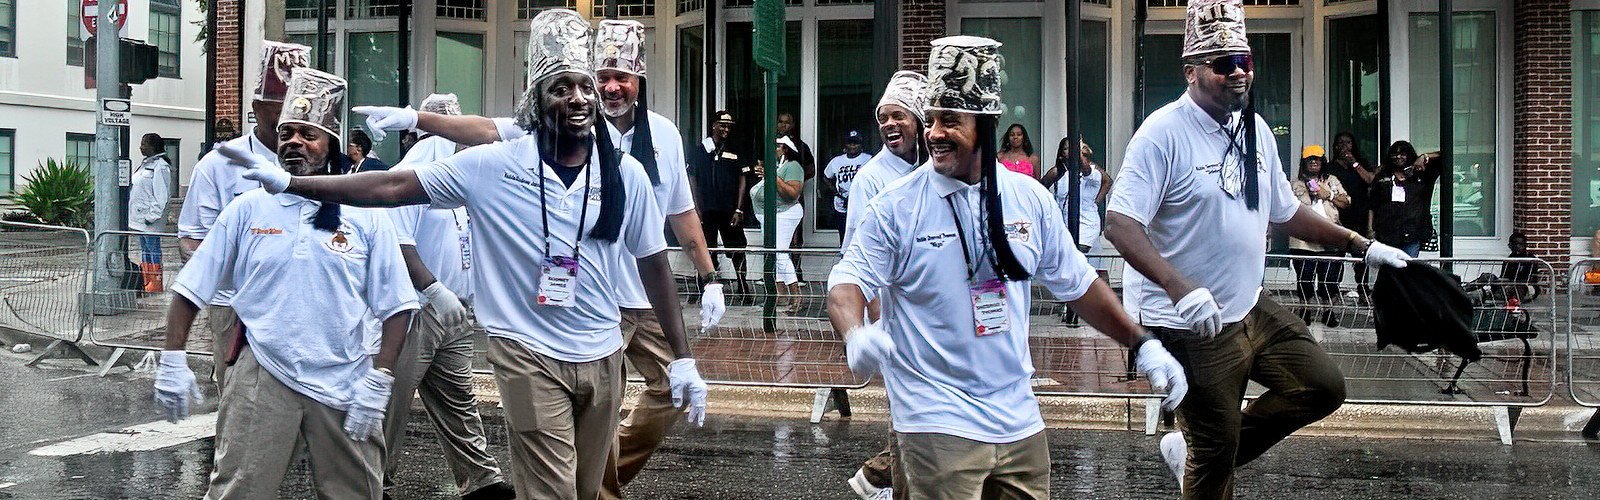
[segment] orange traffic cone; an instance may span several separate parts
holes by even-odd
[[[164,291],[162,280],[162,265],[153,263],[141,263],[140,265],[145,284],[144,291],[150,293],[159,293]]]

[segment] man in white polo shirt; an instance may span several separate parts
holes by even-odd
[[[322,200],[366,206],[393,206],[430,202],[434,208],[466,207],[470,213],[476,314],[490,335],[490,353],[512,440],[513,480],[519,495],[529,498],[594,498],[600,490],[617,425],[624,380],[620,310],[614,292],[625,278],[641,280],[676,359],[667,368],[673,400],[687,410],[690,421],[703,423],[706,391],[684,334],[674,281],[667,263],[662,214],[655,203],[647,174],[634,158],[616,153],[608,134],[594,134],[599,100],[591,67],[591,37],[587,22],[573,10],[557,9],[542,11],[531,23],[529,50],[530,85],[516,119],[530,134],[519,139],[471,148],[447,159],[408,171],[363,173],[327,178],[291,177],[267,162],[245,161],[269,191],[286,190]],[[620,276],[605,263],[629,258],[638,260],[638,276]]]
[[[925,149],[922,145],[924,121],[923,115],[927,78],[920,73],[902,70],[892,75],[876,109],[876,117],[884,146],[856,174],[850,190],[855,198],[858,207],[863,207],[887,185],[910,173],[922,163]],[[894,477],[894,458],[898,453],[894,442],[896,438],[891,431],[888,445],[879,453],[866,461],[848,481],[849,488],[864,499],[873,497],[880,489],[891,488],[899,478]],[[846,211],[846,222],[841,240],[841,249],[848,247],[854,228],[862,223],[866,210]],[[876,300],[868,306],[869,320],[876,321],[880,309]]]
[[[1168,345],[1185,367],[1191,390],[1176,415],[1183,432],[1165,435],[1160,446],[1187,499],[1232,499],[1234,468],[1252,461],[1289,434],[1334,412],[1345,399],[1345,383],[1339,369],[1298,318],[1261,291],[1269,222],[1293,237],[1351,251],[1371,265],[1405,266],[1406,256],[1398,250],[1366,239],[1313,213],[1296,201],[1281,164],[1270,128],[1248,105],[1253,71],[1241,0],[1193,0],[1189,2],[1183,66],[1189,88],[1183,96],[1151,114],[1133,136],[1108,204],[1106,236],[1125,258],[1123,302],[1128,313]],[[1268,391],[1240,411],[1248,380],[1262,384]]]
[[[196,164],[178,219],[179,249],[185,260],[206,238],[220,213],[235,197],[261,186],[258,182],[241,177],[242,170],[232,165],[219,153],[212,151],[205,154]],[[302,45],[265,41],[263,45],[261,68],[252,97],[251,107],[257,121],[251,133],[226,141],[227,145],[261,155],[271,161],[277,161],[277,123],[292,70],[308,66],[310,48]],[[232,289],[223,289],[212,299],[207,312],[207,330],[213,337],[213,379],[222,385],[227,365],[222,358],[231,348],[226,342],[237,318],[230,304]]]
[[[997,167],[994,136],[1001,107],[999,43],[986,38],[959,36],[934,40],[929,65],[926,139],[931,155],[930,164],[893,183],[863,207],[867,213],[830,277],[829,314],[836,330],[846,335],[848,362],[857,373],[883,372],[900,452],[897,463],[906,478],[894,491],[898,498],[935,499],[1006,498],[1049,498],[1050,460],[1044,425],[1030,382],[1033,371],[1028,345],[1031,282],[1038,282],[1079,311],[1096,329],[1136,351],[1135,363],[1158,390],[1172,388],[1164,403],[1170,408],[1182,400],[1185,387],[1179,365],[1161,346],[1121,312],[1115,296],[1073,245],[1051,196],[1035,180]],[[870,298],[886,294],[881,324],[865,324],[862,310]]]
[[[393,226],[382,211],[351,207],[256,189],[237,198],[222,211],[208,236],[178,276],[168,314],[167,338],[156,380],[155,397],[173,422],[186,416],[200,393],[183,351],[197,310],[225,288],[238,290],[232,300],[244,330],[225,362],[237,362],[222,387],[214,468],[206,499],[272,499],[302,443],[308,448],[318,497],[378,500],[382,495],[383,419],[394,379],[391,372],[404,342],[411,313],[419,305],[409,285]],[[279,119],[278,154],[286,168],[301,176],[332,177],[349,163],[340,153],[339,121],[346,84],[337,76],[297,67],[288,85],[287,102]],[[374,356],[369,349],[368,316],[382,320],[382,345]]]
[[[466,500],[515,499],[514,489],[504,481],[496,459],[490,454],[471,385],[474,338],[466,304],[471,301],[474,289],[471,268],[470,216],[464,208],[432,209],[421,204],[387,209],[394,225],[413,285],[424,296],[424,307],[412,323],[406,345],[395,368],[395,390],[383,425],[388,449],[384,459],[385,489],[392,489],[413,398],[419,392],[459,491]],[[454,155],[460,148],[443,137],[425,135],[392,170],[412,170]],[[459,100],[454,94],[432,94],[422,102],[421,109],[443,114],[460,115]]]

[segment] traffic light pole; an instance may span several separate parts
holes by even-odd
[[[100,8],[96,28],[109,30],[106,35],[95,37],[97,122],[93,173],[94,185],[94,231],[97,236],[105,232],[119,229],[122,199],[119,187],[118,161],[120,154],[119,144],[123,127],[108,125],[103,118],[106,112],[100,103],[109,98],[121,97],[119,42],[116,24],[112,17],[115,8]],[[109,312],[114,304],[123,303],[114,298],[122,295],[115,271],[123,271],[113,251],[120,245],[103,245],[95,245],[94,312]]]

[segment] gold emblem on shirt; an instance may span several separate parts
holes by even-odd
[[[342,230],[335,231],[325,245],[328,249],[340,253],[345,253],[350,251],[352,247],[347,238],[345,232]]]

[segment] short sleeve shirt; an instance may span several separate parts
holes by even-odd
[[[693,179],[698,197],[697,204],[702,210],[715,211],[732,211],[738,207],[741,198],[745,193],[739,192],[739,182],[742,176],[748,174],[750,161],[745,155],[725,149],[709,149],[705,147],[710,141],[703,141],[701,145],[688,151],[689,172]]]
[[[931,168],[921,168],[892,184],[865,206],[855,207],[865,215],[829,278],[829,288],[854,283],[870,298],[882,298],[882,324],[897,348],[883,369],[895,432],[941,432],[986,443],[1011,443],[1045,428],[1029,381],[1034,371],[1028,347],[1031,281],[1012,281],[1005,284],[1009,331],[985,336],[976,333],[970,289],[968,248],[980,249],[980,188],[941,175]],[[1070,245],[1063,220],[1051,196],[1031,178],[999,168],[999,188],[1006,236],[1022,265],[1033,272],[1033,280],[1068,302],[1082,297],[1098,277],[1083,255]]]
[[[470,271],[471,261],[470,217],[465,208],[436,209],[423,205],[409,205],[386,209],[395,227],[399,243],[415,247],[422,262],[440,283],[464,300],[471,300],[475,289]],[[420,140],[392,170],[411,170],[451,156],[456,152],[456,144],[442,137],[432,136]]]
[[[344,410],[349,406],[353,387],[372,366],[367,317],[384,318],[419,307],[391,223],[382,211],[341,205],[340,226],[334,233],[312,227],[312,219],[322,204],[291,194],[272,195],[258,189],[241,195],[224,209],[207,237],[172,285],[174,292],[196,304],[204,304],[222,290],[237,289],[232,305],[246,331],[246,337],[262,367],[286,386],[329,407]]]
[[[867,162],[857,173],[851,184],[850,190],[855,196],[858,204],[864,204],[871,201],[884,187],[912,172],[918,166],[907,162],[884,147]],[[847,247],[854,228],[860,224],[865,211],[846,212],[846,222],[840,248]]]
[[[695,204],[689,188],[685,159],[680,136],[677,127],[664,117],[651,111],[648,116],[653,150],[648,154],[655,154],[659,183],[653,186],[655,200],[662,214],[671,216],[695,210]],[[633,259],[619,259],[611,262],[613,274],[622,278],[622,286],[617,289],[619,306],[630,309],[646,309],[651,307],[642,284],[638,277],[637,261]],[[632,150],[634,133],[639,128],[637,124],[626,133],[619,134],[608,121],[605,126],[612,135],[613,143],[629,155],[635,157],[646,152]]]
[[[1243,137],[1230,139],[1229,130],[1239,130],[1239,114],[1233,115],[1226,129],[1185,95],[1152,113],[1132,138],[1106,208],[1143,224],[1157,252],[1196,286],[1207,288],[1221,305],[1223,322],[1239,322],[1255,305],[1264,275],[1268,224],[1287,222],[1299,208],[1279,159],[1276,142],[1266,122],[1257,116],[1259,209],[1249,210],[1242,189]],[[1133,266],[1124,266],[1123,306],[1140,325],[1174,328],[1188,328],[1163,288],[1138,272]]]
[[[666,249],[662,214],[655,200],[648,178],[637,161],[625,154],[620,164],[623,186],[603,186],[599,172],[582,172],[572,186],[565,185],[555,171],[541,162],[535,135],[479,146],[416,169],[416,173],[434,208],[465,207],[472,218],[473,274],[476,283],[475,313],[489,335],[517,341],[534,352],[566,362],[581,363],[604,358],[621,348],[619,305],[614,290],[635,277],[618,276],[606,262],[650,256]],[[579,263],[575,307],[561,307],[535,304],[543,263],[550,254],[570,257],[577,253]],[[588,236],[601,212],[600,189],[625,189],[626,204],[619,239],[608,243]],[[594,151],[586,171],[599,165],[599,151]],[[549,233],[544,230],[541,213],[549,215]],[[578,240],[579,220],[584,215],[582,239]]]
[[[836,192],[833,200],[835,211],[842,213],[846,213],[853,180],[857,177],[860,168],[866,164],[872,157],[861,152],[853,157],[847,154],[841,154],[830,160],[823,173],[823,177],[834,180],[836,187]]]
[[[234,198],[248,191],[261,187],[259,182],[243,178],[244,168],[232,164],[218,152],[213,151],[205,154],[195,166],[193,176],[178,218],[178,234],[183,237],[204,241],[222,211]],[[226,142],[229,146],[260,155],[275,163],[278,159],[274,150],[261,143],[252,132]],[[211,300],[211,305],[228,306],[232,291],[224,289]]]

